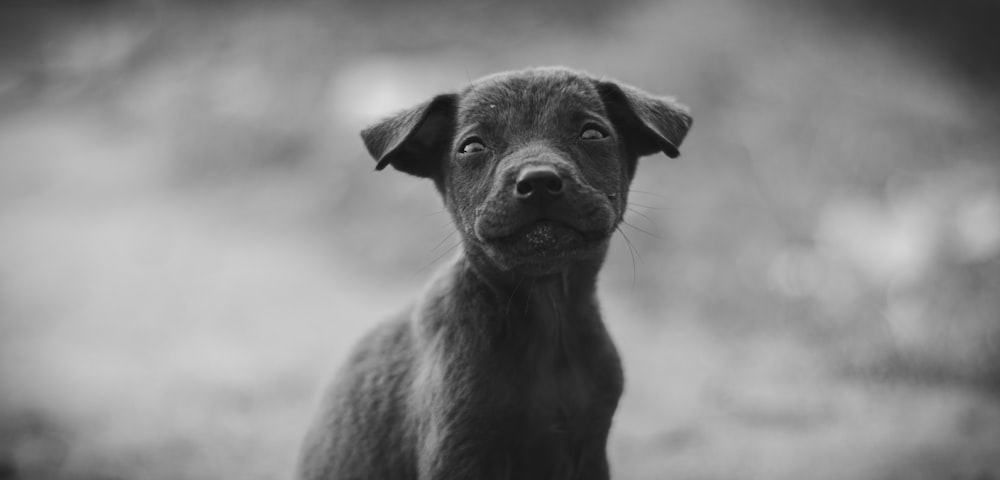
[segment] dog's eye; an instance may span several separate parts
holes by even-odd
[[[486,147],[482,140],[477,137],[470,137],[464,141],[458,149],[459,153],[465,154],[482,152],[486,150]]]
[[[585,127],[579,137],[584,140],[597,140],[602,139],[608,137],[608,134],[601,128],[594,125],[589,125]]]

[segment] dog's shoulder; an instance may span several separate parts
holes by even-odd
[[[412,306],[380,322],[369,330],[356,344],[349,355],[344,367],[348,374],[352,371],[359,373],[385,367],[398,361],[404,361],[412,354],[413,344],[413,334],[411,324]]]
[[[375,326],[358,341],[336,374],[337,380],[324,393],[320,401],[319,415],[307,435],[302,450],[297,478],[308,480],[336,478],[398,478],[413,461],[413,450],[400,447],[406,431],[395,415],[405,410],[407,380],[412,376],[413,344],[409,310],[391,317]],[[378,477],[367,477],[374,472],[379,473]],[[344,452],[361,452],[356,455],[349,455]]]

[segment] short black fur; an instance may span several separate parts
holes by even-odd
[[[458,93],[441,95],[363,130],[362,137],[379,170],[387,166],[434,181],[462,239],[462,252],[438,274],[415,304],[362,339],[338,374],[307,437],[298,470],[301,480],[442,480],[446,479],[607,480],[610,474],[605,445],[624,382],[619,356],[603,323],[596,296],[597,277],[611,237],[623,217],[638,156],[662,151],[674,157],[690,125],[690,116],[680,104],[618,83],[560,67],[500,73],[476,81]],[[555,182],[559,189],[532,189],[537,177]],[[482,148],[462,152],[460,142],[473,136]],[[601,134],[581,134],[596,127]]]

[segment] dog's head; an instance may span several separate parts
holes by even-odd
[[[366,128],[361,135],[379,170],[389,165],[401,171],[433,180],[454,218],[468,251],[483,255],[501,270],[537,275],[554,273],[574,260],[603,257],[612,234],[624,214],[629,187],[639,157],[661,151],[674,158],[692,122],[687,109],[670,98],[654,96],[627,85],[562,68],[545,68],[495,74],[479,79],[457,93],[442,94]]]

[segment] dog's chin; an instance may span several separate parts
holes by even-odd
[[[525,275],[539,276],[553,274],[564,268],[572,262],[600,256],[606,251],[610,236],[608,232],[582,232],[562,223],[549,220],[540,220],[526,225],[512,234],[483,241],[484,249],[497,265],[505,270],[516,271]]]

